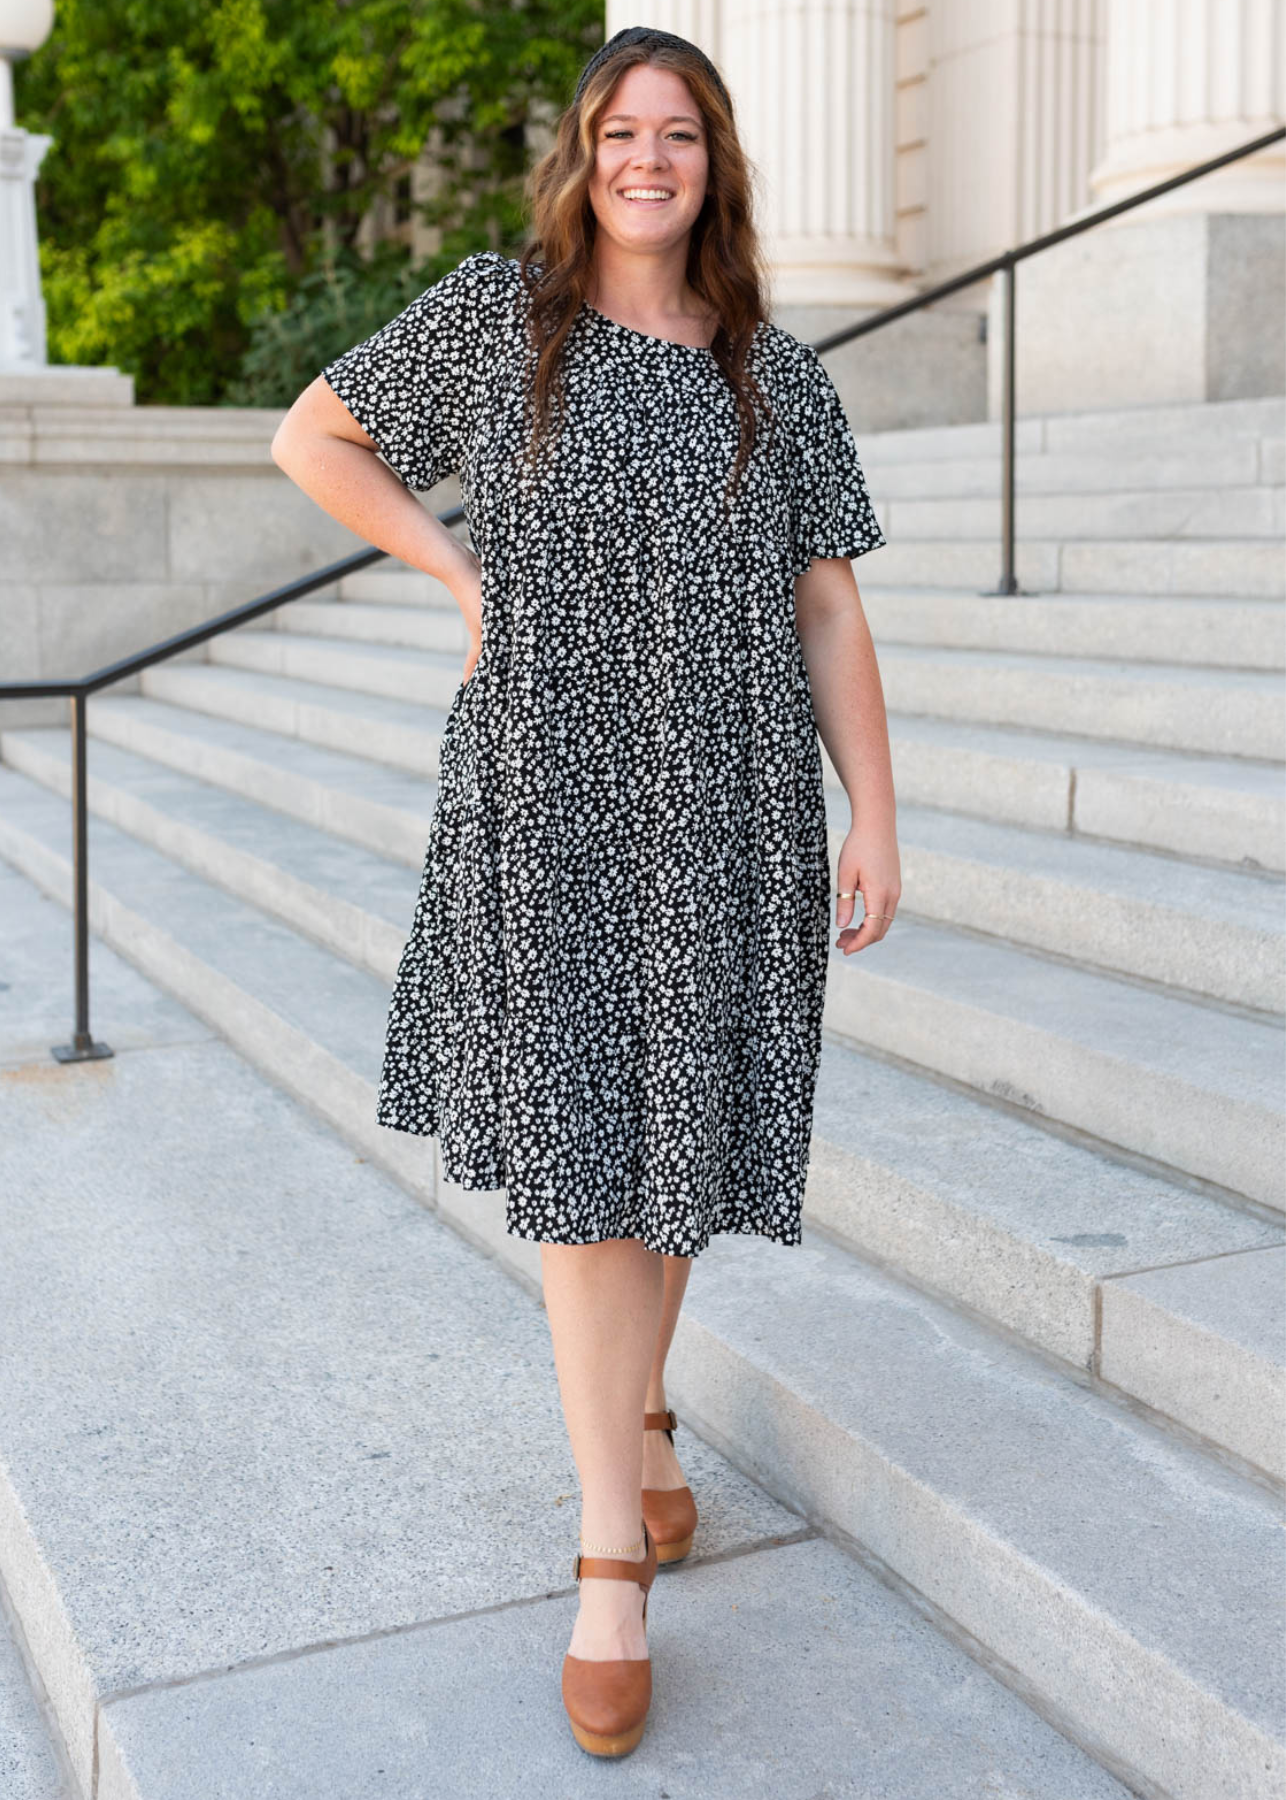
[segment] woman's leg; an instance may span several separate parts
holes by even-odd
[[[667,1404],[664,1382],[665,1362],[674,1334],[692,1266],[693,1258],[667,1255],[662,1258],[665,1280],[662,1314],[647,1388],[646,1411],[665,1411]],[[664,1431],[654,1429],[646,1432],[644,1437],[642,1486],[667,1491],[687,1484],[675,1451]]]
[[[643,1438],[642,1419],[661,1323],[664,1294],[663,1258],[636,1239],[612,1239],[591,1245],[541,1245],[543,1289],[565,1421],[582,1488],[581,1531],[586,1543],[615,1548],[630,1545],[642,1535]],[[648,1654],[642,1616],[643,1593],[636,1583],[584,1576],[580,1583],[580,1608],[569,1647],[571,1655],[591,1660],[642,1657]],[[641,1543],[621,1560],[643,1560]]]

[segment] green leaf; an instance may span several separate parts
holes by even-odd
[[[568,101],[580,66],[603,36],[602,5],[538,0],[224,0],[60,0],[50,39],[14,69],[18,123],[54,137],[37,181],[38,232],[51,361],[114,365],[133,374],[140,403],[287,406],[328,360],[373,331],[473,249],[517,247],[523,236],[527,122],[540,127]],[[438,174],[410,201],[404,183],[428,147]]]

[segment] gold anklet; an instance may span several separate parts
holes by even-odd
[[[612,1554],[623,1555],[642,1548],[647,1540],[644,1534],[633,1543],[622,1547],[610,1547],[588,1544],[581,1535],[581,1548],[583,1552],[609,1555]]]

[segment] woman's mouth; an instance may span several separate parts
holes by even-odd
[[[654,207],[663,205],[673,197],[673,191],[656,188],[637,187],[620,190],[621,196],[629,204],[644,207]]]

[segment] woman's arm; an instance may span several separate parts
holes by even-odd
[[[464,679],[471,675],[481,645],[481,599],[478,557],[421,504],[394,471],[379,460],[374,441],[358,423],[321,374],[298,397],[276,430],[271,446],[272,459],[295,484],[330,515],[378,548],[443,581],[460,607],[472,641]]]
[[[844,891],[859,890],[867,914],[894,915],[902,889],[895,823],[896,809],[884,698],[875,652],[850,559],[817,557],[795,581],[796,623],[808,673],[819,735],[849,797],[852,822],[838,859],[838,889]],[[856,900],[840,898],[837,903],[838,944],[846,955],[884,937],[889,918],[868,918],[852,926]]]

